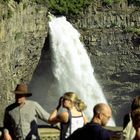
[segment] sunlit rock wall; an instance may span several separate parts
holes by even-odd
[[[22,3],[17,3],[11,0],[6,4],[0,4],[0,104],[1,102],[0,111],[0,116],[1,120],[2,120],[4,108],[14,99],[13,93],[9,92],[15,89],[16,84],[23,82],[29,83],[30,80],[32,76],[32,74],[38,63],[39,57],[40,59],[41,50],[44,44],[45,38],[47,35],[47,17],[46,19],[47,8],[42,6],[33,4],[29,1],[22,1]],[[2,121],[1,122],[0,120],[0,125],[2,125]]]
[[[90,6],[90,8],[85,11],[83,18],[77,19],[79,20],[74,21],[75,26],[79,29],[82,35],[83,41],[91,59],[92,63],[94,67],[96,78],[99,82],[108,101],[111,105],[113,109],[114,118],[115,118],[117,125],[122,125],[123,119],[124,114],[130,110],[131,101],[135,96],[140,95],[140,8],[133,5],[128,5],[127,1],[125,2],[115,4],[111,6],[102,6],[101,1],[95,2]]]

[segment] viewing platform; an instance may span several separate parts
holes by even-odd
[[[48,126],[42,125],[44,126],[39,126],[39,133],[41,140],[59,140],[60,133],[60,129],[58,128]],[[113,138],[112,136],[111,140],[122,140],[122,127],[104,127],[107,129],[113,134]],[[1,129],[0,133],[1,132],[0,134],[2,134],[2,127]],[[2,140],[2,138],[0,139],[1,140]]]
[[[41,139],[42,140],[59,140],[60,132],[61,131],[57,128],[39,127],[39,132]],[[113,134],[113,138],[112,136],[111,140],[122,140],[122,127],[104,127],[107,129]]]
[[[59,140],[60,132],[60,130],[56,128],[49,128],[45,127],[47,128],[43,127],[40,127],[39,130],[39,134],[41,138],[41,140]]]

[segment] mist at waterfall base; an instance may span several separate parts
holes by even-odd
[[[79,97],[87,104],[87,108],[85,112],[89,119],[90,120],[93,115],[93,107],[95,104],[103,102],[103,103],[107,103],[107,102],[100,86],[96,80],[94,76],[94,71],[90,61],[90,59],[83,44],[80,40],[80,35],[78,31],[67,21],[65,17],[55,17],[53,16],[49,22],[49,29],[50,43],[49,45],[51,50],[51,54],[49,54],[51,59],[51,61],[49,61],[47,65],[48,65],[46,69],[48,71],[39,72],[36,77],[36,83],[32,82],[32,90],[34,93],[39,92],[43,92],[46,94],[44,95],[40,93],[36,94],[35,93],[36,98],[41,99],[41,101],[47,110],[51,108],[54,109],[56,106],[60,96],[61,96],[66,92],[71,91],[76,92]],[[114,126],[115,124],[112,118],[108,124],[110,126]],[[42,86],[41,90],[37,89],[37,85],[41,87]],[[42,80],[44,81],[40,83],[41,79]],[[45,105],[49,102],[47,106]],[[43,75],[42,77],[40,76]],[[40,95],[39,97],[37,96]]]

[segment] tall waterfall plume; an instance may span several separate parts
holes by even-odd
[[[52,66],[53,74],[56,80],[57,85],[57,89],[56,94],[59,94],[61,97],[65,92],[72,91],[76,92],[78,95],[87,105],[86,113],[89,118],[91,118],[93,114],[93,106],[98,103],[103,102],[103,103],[107,103],[106,99],[104,95],[100,86],[96,80],[94,76],[94,71],[88,55],[83,43],[80,40],[80,33],[68,22],[64,16],[60,17],[57,17],[51,16],[49,23],[50,44],[52,55]],[[113,119],[109,125],[115,125]]]

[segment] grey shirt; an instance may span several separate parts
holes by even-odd
[[[21,107],[16,103],[12,104],[6,108],[5,112],[4,123],[4,128],[8,129],[10,133],[14,140],[29,139],[36,139],[38,140],[39,138],[37,130],[37,118],[41,119],[43,121],[47,122],[49,115],[38,103],[34,101],[26,100],[25,104]]]

